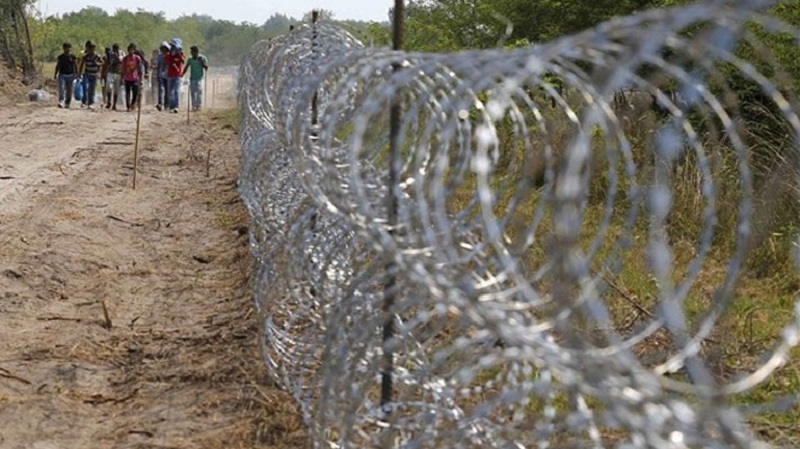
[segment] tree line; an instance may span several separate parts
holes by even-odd
[[[261,24],[218,20],[206,15],[193,14],[170,20],[161,12],[120,9],[111,14],[98,7],[89,7],[57,17],[44,17],[34,9],[33,0],[0,0],[0,55],[9,65],[31,69],[34,55],[37,61],[53,61],[60,51],[61,42],[68,41],[79,47],[86,40],[93,39],[102,47],[117,42],[124,46],[133,41],[142,49],[155,49],[161,41],[180,36],[187,45],[198,45],[214,65],[237,65],[241,57],[255,42],[285,33],[291,25],[310,22],[310,10],[304,17],[296,18],[280,13],[274,14]],[[405,48],[414,51],[449,51],[499,47],[518,47],[547,41],[588,28],[611,18],[655,7],[667,7],[691,2],[688,0],[595,0],[591,2],[550,0],[409,0],[406,9]],[[343,20],[324,9],[320,15],[323,20],[333,20],[345,26],[368,45],[387,46],[391,43],[390,21],[393,11],[387,10],[386,20],[372,22]],[[784,36],[765,36],[780,64],[800,81],[800,48]],[[772,12],[790,24],[800,25],[800,2],[780,2]]]
[[[547,42],[562,36],[577,33],[615,17],[629,15],[643,10],[686,5],[693,0],[604,0],[582,1],[545,0],[409,0],[405,12],[404,48],[411,51],[436,52],[504,47],[513,48]],[[781,91],[800,91],[800,47],[793,36],[783,33],[769,32],[754,22],[748,29],[764,46],[760,49],[742,40],[735,50],[738,57],[752,64],[762,73],[772,78]],[[773,101],[765,96],[761,87],[742,76],[741,69],[721,63],[718,68],[725,76],[724,85],[737,95],[745,118],[763,129],[766,123],[772,132],[778,129],[785,132],[785,126],[776,122],[775,118],[780,116]],[[800,0],[778,2],[769,9],[769,14],[792,26],[800,26]],[[366,42],[381,46],[390,46],[392,34],[388,23],[373,24],[361,28],[360,37]],[[682,32],[691,34],[706,31],[700,23]],[[778,67],[786,77],[774,76]],[[668,91],[676,86],[664,85],[661,90]]]
[[[52,62],[60,52],[61,42],[69,42],[81,49],[84,41],[91,39],[102,48],[118,42],[123,48],[132,42],[144,50],[156,49],[161,42],[179,36],[186,45],[198,45],[203,53],[216,65],[237,65],[242,55],[257,41],[283,33],[286,29],[267,28],[251,23],[235,23],[231,21],[215,19],[206,15],[193,14],[170,20],[166,18],[164,12],[151,12],[140,9],[134,11],[119,9],[111,14],[100,8],[91,6],[57,17],[38,18],[32,21],[33,38],[40,51],[36,58]]]
[[[155,49],[162,41],[181,36],[186,45],[197,45],[214,65],[238,65],[241,57],[257,41],[274,37],[287,32],[290,26],[305,20],[310,22],[310,16],[298,19],[279,13],[274,14],[262,24],[244,22],[240,23],[216,19],[207,15],[195,14],[182,16],[171,20],[166,18],[164,12],[152,12],[141,9],[134,11],[119,8],[112,14],[98,7],[88,6],[78,11],[65,14],[59,17],[35,17],[31,21],[31,35],[36,47],[40,49],[36,59],[52,61],[59,55],[61,42],[70,42],[80,48],[87,39],[95,40],[101,48],[116,42],[124,47],[132,41],[143,49]],[[326,12],[326,18],[333,19],[332,13]],[[365,26],[365,23],[351,22],[357,26]],[[21,1],[17,0],[0,0],[5,1]]]
[[[186,15],[173,19],[168,19],[163,12],[152,12],[141,9],[134,10],[120,9],[110,13],[101,8],[92,6],[58,16],[45,17],[36,7],[34,0],[0,0],[0,61],[13,71],[20,70],[26,83],[33,82],[39,75],[39,66],[46,62],[54,62],[61,50],[61,43],[71,42],[74,48],[81,49],[86,40],[94,40],[102,48],[117,43],[123,47],[132,42],[144,50],[157,48],[161,42],[179,36],[186,45],[198,45],[213,65],[238,65],[242,56],[259,40],[267,39],[286,33],[292,25],[311,21],[311,11],[299,19],[276,12],[262,24],[214,19],[210,16],[199,14]],[[366,22],[345,20],[340,22],[356,33],[372,24]],[[322,19],[327,20],[336,20],[332,12],[323,10]]]

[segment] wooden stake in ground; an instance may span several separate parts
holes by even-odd
[[[190,109],[191,99],[192,93],[191,86],[190,84],[188,91],[188,95],[186,96],[187,106],[187,124],[190,124]]]
[[[141,98],[137,103],[137,119],[134,152],[133,177],[133,189],[136,189],[137,185],[138,160],[139,144],[140,131],[141,115]]]
[[[111,330],[112,326],[112,322],[110,316],[106,303],[103,299],[101,302],[104,318],[104,326],[107,330]]]
[[[206,177],[209,178],[210,176],[210,162],[211,152],[214,141],[212,138],[208,145],[206,159]]]

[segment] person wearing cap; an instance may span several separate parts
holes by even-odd
[[[105,108],[116,110],[117,101],[122,91],[122,84],[121,73],[122,61],[125,55],[120,49],[119,44],[114,43],[111,48],[105,61],[102,67],[102,79],[105,80],[104,98],[105,102]]]
[[[83,77],[85,85],[85,91],[86,105],[91,110],[94,104],[98,78],[100,74],[100,70],[104,59],[96,53],[96,45],[91,40],[86,42],[85,49],[85,53],[80,63],[79,72]]]
[[[183,70],[186,58],[182,48],[182,42],[179,38],[175,38],[170,41],[170,51],[165,56],[165,63],[167,66],[167,70],[169,97],[169,108],[171,112],[178,113],[180,101],[180,90],[182,82],[182,78]]]
[[[170,50],[170,46],[168,42],[164,41],[160,46],[160,53],[157,58],[154,68],[154,76],[157,77],[158,85],[158,100],[157,102],[156,107],[160,112],[164,108],[169,108],[168,69],[165,58]]]

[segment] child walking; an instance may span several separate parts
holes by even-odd
[[[128,52],[122,61],[122,77],[125,87],[125,95],[127,111],[129,112],[135,109],[139,98],[141,82],[144,77],[144,63],[141,57],[136,50],[136,45],[132,43],[127,48]]]
[[[199,49],[196,45],[189,48],[191,56],[187,62],[182,74],[183,77],[190,70],[190,91],[192,107],[193,111],[199,111],[201,107],[203,91],[202,84],[205,73],[208,69],[207,58],[203,55],[199,54]]]

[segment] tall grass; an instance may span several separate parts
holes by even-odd
[[[649,264],[650,210],[646,195],[661,169],[660,181],[669,184],[673,202],[665,224],[673,259],[673,282],[684,283],[693,266],[701,261],[683,305],[691,332],[716,307],[716,296],[730,274],[729,263],[739,250],[746,254],[742,271],[723,316],[717,320],[713,334],[703,342],[703,354],[721,381],[759,367],[759,357],[780,339],[784,324],[792,318],[800,281],[794,261],[800,229],[798,222],[799,167],[794,156],[795,141],[778,114],[752,103],[739,106],[748,112],[737,126],[748,148],[740,155],[708,111],[694,111],[688,123],[696,130],[698,151],[684,144],[679,156],[665,168],[653,150],[671,117],[653,109],[647,94],[617,106],[615,113],[630,150],[630,161],[624,160],[621,141],[600,126],[590,132],[591,160],[584,171],[589,193],[582,207],[582,249],[593,252],[591,268],[601,284],[602,296],[618,332],[630,335],[657,317],[661,291]],[[553,281],[543,273],[553,246],[559,244],[550,196],[565,152],[580,130],[559,107],[552,107],[549,99],[539,94],[541,121],[527,112],[513,120],[509,115],[494,124],[499,138],[490,183],[495,195],[492,208],[504,231],[505,250],[516,257],[526,278],[544,297],[552,293]],[[477,175],[453,162],[444,182],[453,186],[446,207],[452,219],[480,222],[483,206],[477,200]],[[800,363],[793,359],[769,382],[736,399],[746,403],[775,399],[800,384]],[[661,330],[634,348],[644,365],[659,364],[679,348],[668,332]],[[364,147],[376,149],[369,161],[384,168],[387,163],[386,127],[376,123]],[[743,182],[743,162],[752,170],[753,189],[749,236],[741,241],[741,206],[747,195]],[[408,129],[403,152],[410,161],[425,129]],[[777,443],[800,441],[800,429],[790,429],[772,440]],[[776,422],[761,414],[752,420],[765,433]],[[567,94],[565,100],[579,113],[585,105],[581,96]],[[784,424],[800,418],[799,409],[776,421]],[[485,248],[485,260],[496,259],[496,248]],[[467,156],[449,148],[450,162]],[[345,127],[339,137],[344,141],[353,131]],[[706,252],[700,244],[714,231]],[[427,118],[421,113],[417,122],[424,127]],[[407,193],[424,195],[414,187],[409,187]],[[598,334],[588,326],[580,331]],[[610,208],[609,195],[615,195]],[[600,227],[606,232],[598,237]]]
[[[714,235],[684,304],[691,330],[716,307],[715,296],[729,275],[729,261],[742,249],[745,255],[744,266],[724,315],[717,321],[713,334],[703,344],[703,352],[719,380],[732,378],[741,372],[750,372],[761,363],[759,357],[780,340],[783,327],[792,317],[800,283],[796,262],[800,232],[800,175],[794,138],[776,114],[756,121],[741,119],[739,129],[748,147],[745,155],[738,154],[727,137],[712,120],[699,114],[692,118],[703,153],[687,147],[669,168],[668,184],[672,193],[672,204],[666,225],[673,258],[673,276],[676,283],[684,282],[691,267],[701,256],[701,242],[710,230]],[[658,315],[659,286],[650,269],[648,254],[649,210],[645,191],[655,183],[656,164],[660,163],[652,149],[667,118],[641,102],[617,111],[637,169],[634,177],[626,177],[624,160],[606,157],[617,150],[601,129],[593,134],[588,201],[584,206],[582,246],[587,250],[597,245],[591,268],[605,284],[603,298],[612,313],[617,331],[628,334]],[[534,218],[552,183],[545,179],[544,147],[549,146],[554,151],[552,165],[557,168],[563,152],[575,138],[576,128],[556,108],[544,110],[547,132],[530,125],[530,140],[525,144],[510,123],[498,123],[500,156],[496,165],[494,186],[498,188],[494,213],[508,224],[504,227],[509,249],[522,257],[523,269],[538,290],[546,295],[552,287],[545,281],[533,279],[536,273],[547,263],[548,245],[556,244],[552,211],[547,207],[535,239],[527,239]],[[793,392],[800,383],[800,363],[794,358],[768,382],[737,399],[745,403],[769,401]],[[752,419],[758,430],[769,434],[771,426],[783,426],[770,439],[781,444],[800,442],[800,429],[787,424],[800,418],[799,408],[775,421],[762,414]],[[663,362],[667,354],[677,349],[669,333],[661,331],[635,348],[644,364]],[[753,186],[749,236],[741,240],[741,206],[746,197],[742,168],[744,162],[751,169]],[[466,177],[450,199],[450,211],[462,211],[474,202],[476,185],[473,178]],[[612,168],[618,172],[616,199],[611,210],[607,206]],[[535,188],[520,201],[513,200],[527,177],[532,177]],[[596,240],[597,228],[606,221],[610,224],[604,237]],[[628,215],[635,206],[640,210],[639,218],[631,224]],[[629,186],[640,185],[638,198],[629,195]],[[630,237],[620,249],[620,236]],[[743,104],[742,109],[761,107]],[[775,114],[762,107],[762,114]]]

